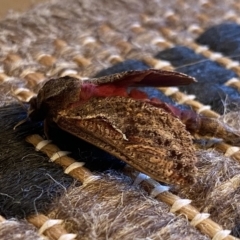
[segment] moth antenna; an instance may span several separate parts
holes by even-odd
[[[13,130],[16,130],[16,128],[26,122],[27,122],[28,118],[28,117],[24,119],[17,123],[13,128]]]
[[[35,110],[28,110],[27,115],[27,117],[16,124],[13,128],[13,130],[16,130],[17,127],[23,124],[29,120],[29,115]],[[26,107],[22,104],[22,105],[24,108]]]
[[[182,65],[175,68],[174,67],[174,71],[178,71],[177,70],[182,68],[183,67],[191,66],[201,63],[209,61],[213,61],[210,59],[203,59],[198,61],[197,61]],[[224,56],[227,58],[233,58],[240,57],[240,54],[235,54],[237,55],[232,54],[234,55]],[[205,57],[204,55],[200,53],[200,56],[201,54],[204,58]],[[235,60],[233,59],[232,59],[233,61]]]
[[[197,65],[197,64],[209,61],[211,61],[211,59],[205,59],[201,60],[194,62],[182,65],[175,68],[174,69],[176,72],[178,69],[182,69],[181,68],[190,66]]]

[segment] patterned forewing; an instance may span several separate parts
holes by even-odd
[[[57,120],[58,125],[65,130],[107,151],[126,162],[140,171],[145,173],[157,180],[169,183],[185,184],[193,181],[193,175],[195,171],[194,165],[196,160],[191,135],[185,130],[185,126],[176,118],[161,108],[157,108],[146,102],[123,97],[110,97],[108,98],[93,98],[83,104],[77,105],[71,109],[60,113]]]

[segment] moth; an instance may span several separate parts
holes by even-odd
[[[210,133],[216,137],[222,137],[229,142],[239,142],[239,136],[231,129],[223,125],[217,120],[201,116],[190,110],[181,110],[174,106],[169,105],[154,98],[150,98],[146,93],[135,88],[141,86],[157,87],[190,84],[197,80],[182,73],[161,70],[150,69],[141,71],[129,71],[83,81],[72,77],[65,77],[49,80],[39,91],[37,96],[31,99],[28,117],[34,121],[44,120],[46,126],[53,123],[62,129],[108,152],[140,171],[159,181],[172,184],[192,184],[197,170],[195,165],[197,161],[191,133],[203,131],[204,135]]]

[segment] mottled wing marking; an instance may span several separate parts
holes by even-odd
[[[193,182],[195,170],[194,166],[196,161],[191,135],[185,130],[185,126],[176,118],[162,109],[154,107],[147,103],[124,97],[108,97],[106,98],[92,98],[85,103],[72,109],[61,111],[55,120],[59,127],[107,151],[126,162],[140,171],[145,173],[157,180],[169,183],[173,183],[184,184]]]

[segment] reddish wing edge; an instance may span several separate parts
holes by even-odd
[[[95,78],[85,81],[90,83],[94,83],[98,85],[111,83],[111,81],[115,85],[122,86],[120,87],[136,86],[163,87],[172,86],[187,85],[192,83],[197,82],[196,79],[183,73],[182,73],[171,71],[152,69],[147,69],[149,70],[135,71],[130,71],[119,73],[113,74],[111,75],[98,78]]]

